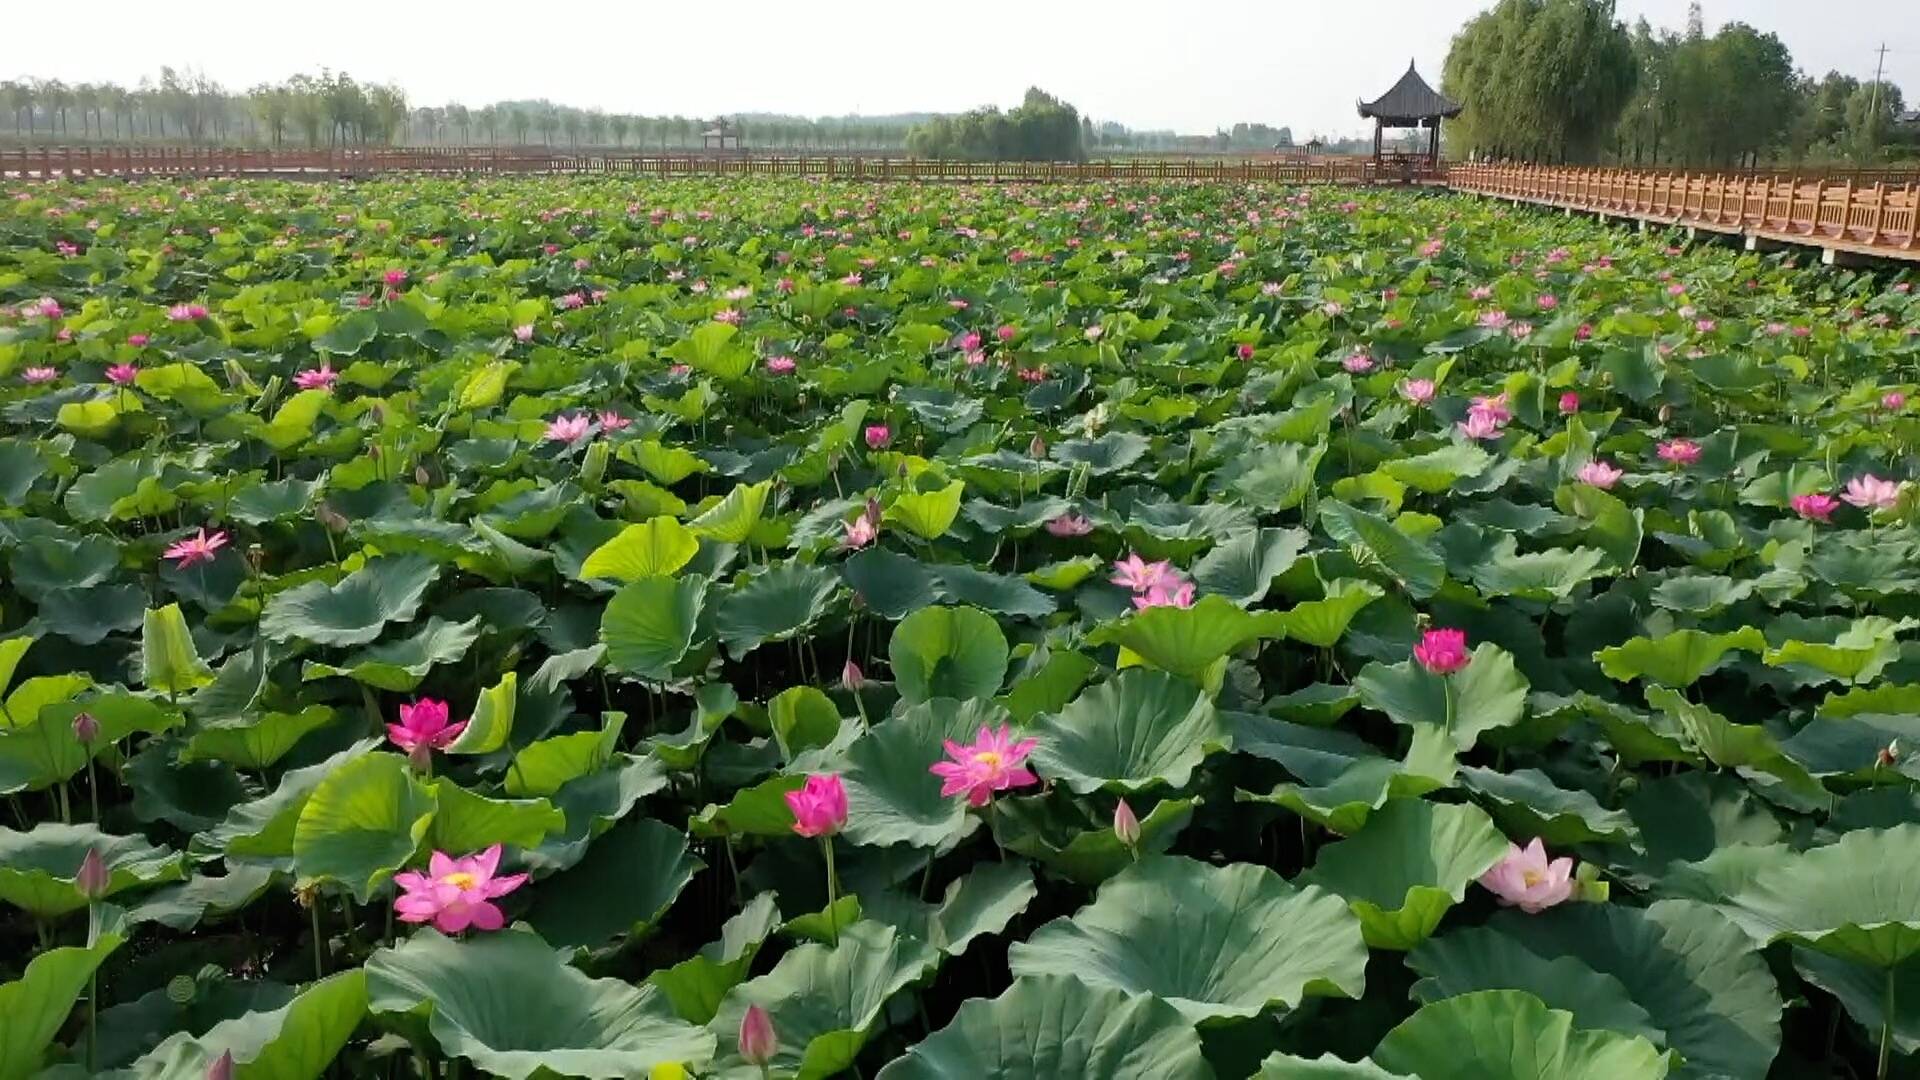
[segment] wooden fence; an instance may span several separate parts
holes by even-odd
[[[1760,176],[1521,166],[1453,165],[1447,183],[1454,189],[1517,201],[1782,242],[1813,245],[1828,249],[1906,258],[1919,257],[1920,183],[1909,176],[1900,182],[1786,178]]]

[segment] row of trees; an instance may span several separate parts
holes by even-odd
[[[133,89],[110,83],[67,84],[59,80],[19,80],[0,83],[0,96],[15,133],[23,138],[68,141],[157,141],[213,144],[281,142],[300,132],[310,145],[392,141],[405,132],[409,116],[406,96],[398,86],[358,83],[345,74],[298,75],[281,84],[263,85],[241,96],[199,73],[162,67],[158,79],[142,78]]]
[[[1098,138],[1092,120],[1081,117],[1075,107],[1036,88],[1028,88],[1022,104],[1004,113],[991,105],[956,116],[938,116],[914,127],[907,137],[907,149],[916,156],[937,159],[1015,161],[1077,161],[1086,159],[1088,146]]]
[[[1898,87],[1832,72],[1817,80],[1798,72],[1790,52],[1777,36],[1734,21],[1708,36],[1699,4],[1693,4],[1684,30],[1655,29],[1643,18],[1630,29],[1616,17],[1615,0],[1503,0],[1468,22],[1454,38],[1443,72],[1443,90],[1468,107],[1448,132],[1453,153],[1552,161],[1612,161],[1637,165],[1750,166],[1766,161],[1821,160],[1876,164],[1920,151],[1920,131],[1896,123],[1905,105]]]

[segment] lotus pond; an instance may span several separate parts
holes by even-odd
[[[1103,1077],[1731,1078],[1911,1075],[1920,1040],[1920,774],[1919,302],[1900,276],[1827,270],[1453,196],[1248,187],[881,187],[794,182],[414,179],[350,185],[215,181],[12,186],[0,216],[0,1077]]]

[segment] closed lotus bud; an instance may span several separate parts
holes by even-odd
[[[76,714],[72,721],[72,732],[81,743],[90,745],[98,738],[100,731],[100,725],[97,719],[90,713],[83,711]]]
[[[1891,742],[1885,747],[1878,751],[1876,758],[1876,763],[1879,767],[1887,768],[1897,764],[1900,758],[1900,751],[1897,740]]]
[[[74,881],[75,887],[88,902],[98,901],[107,895],[111,877],[109,869],[97,848],[90,847],[84,856]]]
[[[1037,434],[1031,440],[1028,450],[1030,456],[1036,459],[1041,459],[1046,457],[1048,450],[1047,444],[1043,437]]]
[[[1141,838],[1140,822],[1131,807],[1123,797],[1117,804],[1113,819],[1113,828],[1115,835],[1123,845],[1130,849],[1136,848]]]
[[[1665,424],[1670,421],[1672,414],[1672,409],[1671,405],[1662,405],[1658,411],[1658,419],[1660,423]]]
[[[842,686],[849,691],[857,693],[863,688],[866,682],[861,668],[850,659],[845,662],[842,673]]]
[[[769,1013],[760,1005],[751,1005],[742,1017],[738,1035],[738,1050],[741,1058],[753,1065],[764,1066],[772,1060],[778,1049],[777,1038]]]
[[[414,478],[417,485],[424,487],[429,485],[431,479],[431,475],[428,469],[424,466],[416,466],[414,473]]]
[[[264,564],[265,558],[264,546],[258,544],[250,544],[246,553],[247,561],[254,572],[259,573]]]
[[[317,521],[331,532],[343,532],[348,528],[349,522],[346,517],[331,507],[328,503],[322,502],[315,508],[314,515]]]
[[[230,1051],[226,1051],[209,1066],[206,1075],[207,1080],[232,1080],[234,1073],[234,1061]]]

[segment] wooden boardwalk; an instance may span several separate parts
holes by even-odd
[[[956,162],[865,154],[773,155],[748,152],[713,154],[584,153],[456,148],[277,150],[85,147],[81,148],[0,149],[0,182],[12,178],[184,176],[361,177],[392,173],[440,175],[556,175],[632,177],[757,176],[867,181],[1017,183],[1084,182],[1155,182],[1430,185],[1522,203],[1731,237],[1754,249],[1790,245],[1818,248],[1829,263],[1870,257],[1920,262],[1920,174],[1913,171],[1758,171],[1717,173],[1444,163],[1436,170],[1419,161],[1354,158],[1122,159],[1085,162]]]

